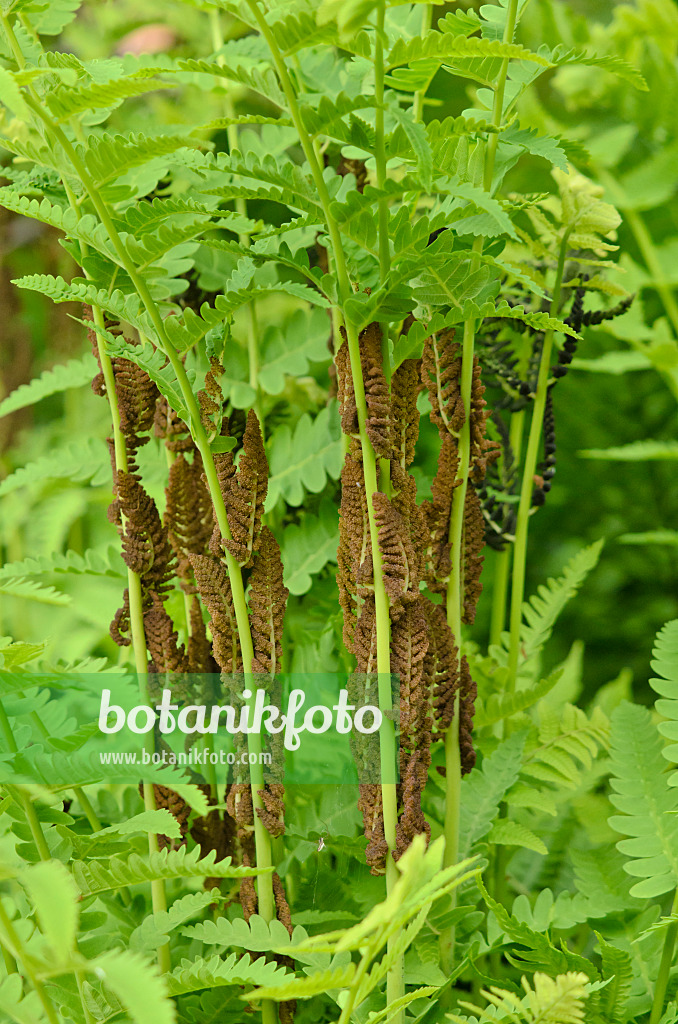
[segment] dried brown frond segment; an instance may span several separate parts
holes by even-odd
[[[418,599],[420,558],[416,552],[403,517],[383,493],[375,492],[372,498],[375,522],[378,530],[379,546],[381,552],[384,587],[392,603]]]
[[[293,930],[292,925],[291,914],[282,881],[275,871],[272,876],[272,880],[277,916],[278,920],[284,925],[291,936]]]
[[[423,577],[426,561],[427,550],[430,545],[430,535],[424,515],[423,508],[417,504],[416,481],[408,472],[402,469],[397,462],[391,461],[391,471],[392,505],[404,522],[410,541],[416,556],[416,570],[415,575],[418,582]]]
[[[464,576],[464,605],[462,622],[470,625],[474,622],[477,602],[482,590],[482,584],[480,578],[484,558],[481,553],[485,543],[485,527],[480,500],[474,488],[469,486],[466,492],[464,514],[463,540]]]
[[[352,376],[348,342],[345,328],[341,326],[340,331],[342,340],[336,353],[335,362],[337,377],[337,395],[341,419],[342,432],[353,437],[359,433],[359,428]]]
[[[121,533],[123,558],[127,566],[141,577],[144,587],[162,595],[170,589],[170,582],[175,570],[173,555],[154,500],[147,493],[134,475],[118,470],[116,477],[116,489],[122,520]]]
[[[261,532],[259,546],[250,578],[249,607],[254,656],[252,667],[253,672],[275,675],[280,669],[282,654],[282,635],[286,604],[289,593],[283,582],[283,569],[278,542],[268,527],[264,527]]]
[[[460,756],[462,774],[468,774],[474,767],[476,760],[476,755],[472,737],[473,719],[475,711],[475,700],[477,696],[477,686],[471,676],[467,660],[465,656],[461,658],[460,677],[460,695],[459,716]]]
[[[418,749],[410,753],[401,779],[400,792],[402,808],[396,829],[396,848],[393,859],[398,859],[407,849],[416,835],[424,834],[428,842],[432,830],[421,809],[421,797],[427,774],[430,752]]]
[[[261,527],[261,521],[268,484],[268,465],[258,419],[254,410],[249,411],[243,442],[243,447],[236,475],[231,477],[227,503],[227,515],[232,538],[223,542],[242,567],[251,565],[253,554],[257,549]]]
[[[175,849],[185,844],[185,838],[188,832],[188,822],[191,810],[190,806],[184,799],[171,789],[162,785],[154,784],[153,789],[156,808],[169,810],[178,823],[181,834],[181,840],[171,839],[166,836],[158,835],[158,844],[160,849],[168,848]]]
[[[424,754],[429,749],[432,716],[430,691],[424,668],[424,663],[429,645],[427,617],[424,608],[425,600],[420,597],[417,601],[407,605],[398,619],[391,624],[391,671],[399,677],[400,693],[400,728],[401,758],[407,758],[412,751],[419,749]]]
[[[285,833],[284,812],[284,786],[279,783],[270,783],[258,791],[263,804],[263,808],[257,808],[256,812],[269,833],[275,837],[280,837]]]
[[[236,822],[227,811],[221,812],[215,808],[208,811],[207,815],[195,819],[190,830],[191,837],[199,847],[201,857],[206,857],[212,850],[216,851],[216,860],[220,861],[228,856],[232,857],[235,852]],[[220,887],[221,879],[208,877],[204,880],[203,887],[208,891],[215,887]],[[215,803],[210,786],[202,783],[199,787],[207,797],[209,805]]]
[[[174,629],[172,621],[157,593],[151,593],[150,598],[150,607],[144,611],[143,619],[147,647],[152,660],[151,671],[158,673],[177,672],[186,672],[188,668],[188,663],[183,646],[178,643],[178,635]]]
[[[199,599],[194,595],[191,600],[189,626],[189,634],[187,645],[188,672],[194,674],[214,674],[218,672],[218,667],[212,655],[212,646],[208,639]]]
[[[422,358],[421,372],[423,384],[427,388],[432,409],[431,418],[441,432],[457,437],[465,421],[465,416],[459,383],[461,372],[460,345],[454,341],[455,333],[453,329],[434,334],[425,339]]]
[[[426,602],[425,609],[428,625],[428,635],[429,645],[424,666],[424,670],[432,696],[434,719],[439,734],[443,733],[453,720],[455,700],[459,687],[459,659],[457,647],[442,606]]]
[[[125,358],[117,357],[112,360],[116,386],[121,430],[125,436],[145,431],[150,431],[153,427],[157,400],[160,394],[155,384],[144,371],[133,362]]]
[[[370,543],[369,527],[362,466],[361,462],[352,454],[347,453],[341,475],[342,486],[339,522],[338,573],[339,600],[343,613],[343,637],[346,649],[353,652],[353,647],[357,607],[357,575],[368,555]]]
[[[239,782],[231,785],[226,800],[227,811],[236,824],[236,834],[240,845],[243,865],[249,867],[254,866],[256,859],[254,833],[254,817],[251,788],[249,784]],[[257,913],[257,899],[256,890],[253,878],[245,878],[241,880],[240,891],[240,900],[245,920],[248,921],[253,914]]]
[[[391,407],[389,389],[383,370],[382,353],[382,327],[377,323],[371,323],[359,335],[360,352],[365,394],[367,416],[366,421],[366,432],[376,454],[389,459],[393,453],[393,435],[391,419]]]
[[[422,386],[421,379],[421,360],[407,358],[394,372],[391,384],[391,403],[394,439],[394,457],[403,469],[410,465],[414,458],[416,444],[419,432],[419,415],[417,407],[417,399]]]
[[[129,632],[130,624],[129,590],[126,587],[123,593],[123,604],[116,612],[109,628],[110,635],[113,640],[118,646],[123,647],[130,646],[132,641],[126,634]]]
[[[477,484],[483,481],[486,474],[488,465],[497,459],[501,452],[501,446],[495,442],[486,437],[487,420],[491,414],[486,409],[486,403],[484,398],[485,388],[481,379],[481,370],[477,357],[474,357],[473,373],[471,395],[471,411],[470,422],[471,426],[470,451],[471,479]]]
[[[190,553],[203,554],[207,551],[213,527],[213,510],[210,495],[203,478],[202,460],[196,449],[190,463],[183,453],[178,454],[170,468],[168,486],[165,491],[167,500],[164,523],[172,547],[177,557],[177,573],[182,583],[182,588],[189,593],[195,592],[191,579]]]
[[[210,368],[205,377],[205,388],[199,391],[197,396],[200,409],[202,425],[210,438],[220,431],[221,423],[221,416],[223,405],[223,393],[217,378],[223,375],[224,367],[216,357],[210,357]]]
[[[456,439],[447,433],[443,435],[437,471],[432,484],[432,498],[423,502],[421,508],[428,532],[427,554],[428,568],[426,578],[430,589],[434,592],[441,592],[445,590],[451,571],[449,534],[453,492],[460,482],[457,478],[459,459]]]
[[[238,643],[238,634],[229,577],[225,567],[220,561],[210,556],[190,554],[189,559],[193,569],[199,594],[210,615],[210,628],[212,633],[214,656],[223,672],[230,673],[241,670],[241,661]]]
[[[187,425],[169,405],[166,398],[161,395],[156,404],[154,420],[154,432],[156,437],[164,440],[166,448],[172,452],[189,451],[193,450],[194,445]]]
[[[366,851],[366,861],[370,868],[373,875],[382,874],[385,870],[388,847],[384,831],[382,792],[381,785],[374,783],[366,783],[359,786],[359,794],[358,808],[363,815],[364,833],[369,842]]]
[[[375,601],[373,595],[369,595],[364,601],[356,627],[353,649],[356,659],[359,672],[369,674],[377,671],[377,646]]]

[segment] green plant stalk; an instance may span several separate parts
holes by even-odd
[[[30,796],[21,786],[6,786],[23,809],[24,813],[41,860],[46,861],[51,860],[51,854]],[[8,749],[15,754],[19,752],[17,744],[3,703],[0,700],[0,729],[5,739]]]
[[[249,383],[255,393],[254,406],[263,436],[265,426],[258,380],[259,367],[258,328],[255,302],[246,304]],[[209,11],[209,16],[213,48],[216,53],[223,45],[224,41],[219,10],[215,8]],[[226,129],[230,153],[238,148],[238,126],[230,123]],[[247,201],[242,197],[237,197],[234,202],[236,213],[247,218]],[[233,118],[235,113],[231,96],[227,94],[225,106],[228,118]],[[247,247],[251,246],[251,237],[245,233],[238,233],[238,239],[241,246]],[[223,66],[225,62],[223,56],[218,56],[217,63]]]
[[[388,600],[384,587],[382,561],[371,497],[378,490],[376,456],[366,432],[366,404],[357,326],[344,315],[363,457],[363,468],[373,562],[377,637],[377,666],[380,709],[392,708],[390,665],[390,622]],[[246,1],[270,50],[304,154],[309,166],[324,214],[334,256],[340,302],[342,306],[352,294],[340,233],[330,213],[330,198],[313,144],[303,126],[298,101],[284,60],[256,0]],[[380,734],[380,747],[385,838],[390,852],[396,849],[397,799],[394,777],[396,761],[396,740],[393,722],[385,717]],[[387,892],[391,891],[398,877],[397,868],[390,854],[387,858],[386,877]],[[391,984],[395,990],[401,983],[394,969]]]
[[[37,976],[33,968],[30,956],[25,953],[20,939],[11,920],[7,914],[0,898],[0,926],[5,935],[0,936],[3,947],[7,949],[8,953],[19,961],[27,978],[36,993],[50,1024],[60,1024],[56,1010],[41,981]]]
[[[516,532],[513,554],[513,571],[510,614],[509,667],[508,688],[515,691],[520,650],[520,633],[525,584],[528,531],[535,472],[538,461],[554,337],[554,330],[550,329],[545,332],[540,360],[537,384],[527,445],[517,517]],[[550,306],[550,315],[555,316],[559,309],[564,267],[570,231],[564,233],[560,246],[552,299]]]
[[[463,532],[465,501],[470,467],[470,426],[471,398],[476,324],[473,319],[464,323],[460,390],[465,416],[458,438],[459,464],[458,478],[460,483],[454,488],[449,529],[452,570],[448,585],[446,603],[447,618],[461,657],[463,597]],[[461,793],[461,766],[459,740],[459,696],[455,700],[453,719],[445,737],[446,794],[444,827],[445,841],[444,868],[453,865],[458,861]],[[510,62],[508,58],[502,61],[494,92],[492,124],[499,129],[502,121],[506,81]],[[490,135],[486,145],[483,173],[483,186],[486,192],[491,193],[499,132]],[[449,972],[453,967],[456,930],[454,925],[441,933],[441,955],[444,969]],[[518,14],[518,0],[509,0],[503,39],[506,44],[512,42]],[[474,243],[472,251],[477,255],[482,254],[483,240],[480,236]],[[451,906],[455,906],[457,897],[455,889],[451,895]]]
[[[663,1013],[667,987],[671,968],[673,964],[676,939],[678,935],[678,921],[672,921],[667,927],[658,974],[655,986],[649,1024],[659,1024]],[[678,890],[676,890],[670,914],[674,915],[678,913]]]
[[[497,553],[495,560],[495,576],[493,584],[493,600],[490,635],[490,643],[496,645],[500,643],[501,635],[506,625],[506,615],[508,588],[512,555],[512,544],[507,544],[503,551]],[[515,463],[519,462],[521,456],[525,416],[525,409],[522,409],[512,415],[510,430],[510,443]]]

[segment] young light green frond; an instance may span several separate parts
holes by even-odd
[[[167,911],[158,911],[147,916],[132,933],[129,940],[129,948],[138,952],[151,952],[168,941],[170,933],[186,922],[200,913],[211,904],[217,902],[222,896],[217,888],[210,891],[190,893],[180,897],[174,901]]]
[[[490,726],[502,721],[509,719],[527,709],[534,706],[556,686],[562,674],[562,670],[558,669],[546,677],[533,685],[526,688],[504,693],[492,693],[485,702],[480,697],[476,699],[474,722],[474,729]]]
[[[160,977],[156,968],[149,964],[137,954],[127,950],[110,950],[89,963],[89,971],[111,989],[129,1013],[131,1020],[138,1024],[174,1024],[176,1017],[176,1007],[167,997],[167,988],[166,979]]]
[[[73,359],[63,365],[58,365],[44,372],[29,383],[20,385],[0,403],[0,417],[34,404],[46,397],[73,388],[79,387],[90,382],[98,369],[96,359],[91,354],[87,354],[80,359]]]
[[[216,955],[207,960],[202,958],[191,961],[183,960],[165,979],[169,996],[176,996],[206,988],[229,986],[265,986],[267,991],[285,991],[285,978],[293,978],[288,984],[294,985],[293,976],[274,961],[268,962],[262,957],[253,961],[247,953],[243,956],[234,953],[223,959]],[[284,993],[280,998],[285,999]]]
[[[266,509],[273,508],[281,495],[289,505],[297,507],[303,503],[306,492],[315,493],[322,491],[329,477],[335,480],[339,478],[343,461],[340,426],[338,420],[336,403],[332,402],[312,420],[308,413],[303,413],[293,428],[284,423],[275,430],[267,446],[270,474]]]
[[[142,165],[153,158],[170,154],[184,147],[194,148],[206,145],[196,137],[176,135],[146,136],[140,133],[131,133],[127,135],[113,135],[106,133],[101,136],[91,136],[86,144],[78,147],[79,157],[83,159],[89,172],[99,186],[103,186],[125,174],[131,168]]]
[[[587,997],[587,975],[580,972],[570,972],[553,977],[539,972],[534,975],[532,988],[524,976],[521,982],[526,993],[522,999],[512,992],[493,986],[482,993],[496,1011],[491,1016],[463,1001],[463,1006],[481,1014],[479,1021],[487,1021],[491,1019],[509,1020],[520,1024],[582,1024],[585,1019],[585,1001]]]
[[[285,983],[266,986],[247,993],[245,997],[251,1000],[272,999],[279,1001],[285,1001],[295,999],[307,999],[325,992],[329,992],[336,989],[348,988],[354,981],[356,973],[356,965],[352,963],[346,966],[313,973],[304,978],[293,978]]]
[[[374,98],[366,95],[350,96],[341,91],[336,97],[332,98],[325,95],[321,96],[316,106],[305,103],[300,105],[300,115],[305,128],[309,135],[316,136],[323,135],[347,143],[353,137],[350,126],[350,115],[358,110],[368,109],[374,107]],[[344,119],[349,118],[349,123]]]
[[[590,56],[582,52],[559,45],[553,51],[549,51],[547,46],[540,48],[540,54],[547,56],[550,63],[559,67],[571,64],[581,64],[587,66],[598,67],[608,71],[629,82],[641,91],[648,91],[648,86],[646,80],[637,68],[615,54],[596,56]]]
[[[92,215],[86,214],[79,217],[70,207],[62,208],[46,198],[41,199],[33,199],[18,193],[10,187],[0,188],[0,205],[17,214],[38,220],[55,228],[95,249],[114,263],[119,263],[119,258],[112,245],[104,228]],[[15,281],[18,286],[24,286]]]
[[[44,456],[15,471],[0,483],[0,498],[20,488],[48,480],[61,479],[69,479],[73,481],[89,481],[95,487],[110,480],[110,460],[105,446],[102,441],[89,440],[85,442],[72,442],[62,448],[53,450],[49,456]]]
[[[539,728],[538,737],[529,743],[522,771],[529,779],[552,784],[557,789],[575,789],[580,784],[582,771],[590,768],[600,748],[606,749],[609,742],[609,719],[599,707],[594,708],[589,718],[583,710],[569,704],[555,710],[543,702],[539,706]]]
[[[229,921],[225,916],[213,921],[208,920],[182,930],[183,934],[209,945],[222,945],[228,948],[235,947],[251,952],[282,952],[304,940],[307,936],[305,929],[296,926],[291,937],[285,925],[275,919],[267,923],[260,915],[254,914],[247,922],[239,917]]]
[[[654,703],[658,713],[668,720],[658,724],[659,733],[672,742],[663,748],[663,756],[673,764],[678,764],[678,721],[678,620],[672,620],[665,625],[657,635],[653,651],[652,668],[660,677],[650,678],[650,684],[655,692],[662,696]],[[678,784],[678,772],[673,772],[668,783],[673,786]]]
[[[662,752],[662,744],[648,710],[638,705],[624,702],[613,711],[611,752],[613,794],[610,801],[622,813],[609,817],[609,823],[614,830],[632,838],[620,840],[616,846],[628,859],[624,869],[630,874],[643,880],[634,884],[630,891],[632,895],[640,898],[655,897],[674,889],[678,883],[678,789],[669,787]]]
[[[527,662],[541,651],[550,637],[554,624],[567,602],[577,593],[588,575],[596,565],[604,542],[600,540],[578,552],[566,566],[561,577],[549,580],[538,588],[538,592],[523,605],[523,614],[525,622],[521,631],[521,642],[524,662]]]
[[[0,580],[8,578],[19,578],[42,575],[49,572],[75,574],[84,574],[96,576],[109,576],[115,578],[127,577],[118,547],[108,544],[105,548],[86,550],[83,556],[70,549],[63,554],[58,552],[48,555],[26,558],[21,561],[4,563],[0,568]]]
[[[73,874],[83,896],[115,891],[128,885],[134,885],[158,879],[189,878],[243,878],[265,873],[267,869],[248,868],[233,865],[230,856],[218,861],[216,851],[212,851],[204,858],[200,858],[200,851],[197,847],[188,852],[185,846],[175,850],[165,850],[152,853],[146,859],[132,852],[128,858],[113,857],[106,861],[74,861]]]
[[[277,395],[284,389],[286,375],[301,377],[307,373],[310,362],[329,362],[331,357],[328,344],[331,332],[331,325],[326,312],[317,308],[309,311],[303,310],[296,311],[285,326],[272,326],[267,329],[262,340],[262,354],[259,375],[259,384],[268,394]]]
[[[17,1024],[44,1024],[46,1018],[37,993],[30,989],[18,973],[14,973],[7,976],[0,981],[0,1013],[4,1014],[7,1021],[11,1021]]]
[[[51,586],[46,586],[34,580],[18,579],[5,579],[0,582],[0,593],[16,598],[22,598],[44,604],[59,606],[64,606],[71,603],[71,596],[60,592]]]
[[[60,84],[45,95],[44,99],[49,109],[60,124],[67,121],[75,115],[87,110],[100,109],[119,106],[125,99],[140,96],[151,91],[173,88],[173,84],[151,78],[148,72],[144,71],[135,76],[123,78],[104,83],[90,83],[76,87],[68,87]]]
[[[57,960],[68,960],[74,950],[79,916],[79,892],[71,874],[64,864],[56,860],[51,860],[32,865],[23,872],[21,881],[28,894],[39,923],[40,929]]]
[[[461,843],[458,855],[463,858],[476,851],[477,844],[487,836],[498,813],[501,802],[519,777],[526,734],[518,731],[502,742],[492,754],[484,758],[480,769],[472,772],[462,779],[461,821],[460,830]]]
[[[548,849],[542,840],[530,829],[522,823],[508,819],[499,819],[494,824],[488,836],[488,844],[515,846],[534,851],[542,855],[547,855]]]
[[[249,66],[237,61],[228,61],[223,65],[217,62],[198,59],[182,59],[177,62],[177,68],[181,71],[203,74],[224,78],[241,84],[258,93],[270,102],[281,108],[286,108],[286,99],[278,83],[277,75],[271,66],[261,63]]]
[[[498,40],[493,40],[472,36],[456,35],[450,32],[440,32],[432,30],[424,36],[419,36],[407,41],[399,37],[385,57],[385,68],[389,71],[396,67],[424,59],[438,59],[442,63],[458,57],[488,57],[529,61],[545,67],[551,66],[551,62],[546,56],[531,51],[520,45],[504,43]]]
[[[126,322],[148,336],[155,339],[156,334],[152,321],[143,310],[138,296],[134,293],[126,295],[120,290],[110,292],[106,289],[100,289],[83,279],[75,279],[68,284],[63,278],[50,275],[29,275],[13,282],[19,287],[42,293],[56,303],[71,301],[97,306],[109,312],[113,318]]]

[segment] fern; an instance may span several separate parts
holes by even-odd
[[[631,895],[641,898],[655,897],[674,889],[678,883],[678,789],[669,788],[662,755],[662,745],[648,711],[644,708],[624,702],[613,712],[611,753],[613,794],[610,800],[621,813],[610,817],[609,823],[616,831],[631,837],[618,842],[617,847],[628,859],[625,868],[628,873],[641,879],[631,887]]]
[[[284,990],[285,980],[289,975],[285,968],[261,958],[253,961],[247,954],[241,957],[236,954],[231,954],[225,960],[216,955],[207,960],[200,958],[193,961],[183,960],[181,964],[165,977],[168,994],[173,997],[202,989],[234,985],[256,985],[269,986],[273,990]]]
[[[166,850],[151,853],[147,860],[132,852],[127,858],[112,857],[107,861],[74,861],[72,868],[74,877],[83,896],[103,893],[157,879],[218,877],[216,878],[242,878],[263,873],[269,869],[261,869],[233,866],[230,856],[218,861],[215,850],[201,859],[198,847],[188,853],[184,846],[177,850]]]
[[[669,440],[665,441],[659,440],[639,440],[622,446],[615,446],[604,449],[585,449],[579,453],[582,457],[599,460],[626,461],[634,462],[639,461],[665,460],[672,461],[678,459],[678,441]]]
[[[659,733],[671,741],[678,739],[678,730],[675,723],[678,719],[678,620],[673,620],[665,625],[657,636],[653,652],[652,668],[660,677],[650,678],[650,684],[655,692],[662,696],[655,703],[656,709],[667,721],[658,724]],[[678,744],[672,742],[662,750],[663,756],[673,764],[678,764]],[[669,784],[673,786],[678,778],[678,772],[673,772],[669,779]]]
[[[526,994],[522,999],[512,992],[494,986],[482,993],[494,1008],[499,1019],[528,1024],[580,1024],[584,1021],[585,1003],[588,994],[586,986],[588,980],[587,975],[580,972],[569,972],[552,978],[546,974],[535,973],[532,988],[525,978],[520,979]],[[470,1004],[462,1001],[461,1005],[478,1013],[480,1022],[496,1018],[495,1013],[489,1014]],[[449,1018],[454,1021],[463,1021],[453,1013]]]
[[[41,1024],[45,1019],[37,992],[31,990],[25,991],[23,979],[16,972],[4,978],[0,983],[0,1010],[8,1021],[13,1021],[17,1024]]]
[[[515,734],[501,743],[493,753],[484,759],[480,770],[473,772],[462,781],[461,825],[460,830],[461,839],[460,854],[462,858],[477,850],[477,844],[488,834],[499,811],[500,804],[510,789],[518,779],[522,762],[523,749],[526,737],[524,732]]]
[[[170,933],[198,914],[207,907],[219,899],[220,894],[218,888],[211,891],[187,894],[174,901],[167,911],[158,911],[150,915],[132,932],[129,942],[129,948],[139,952],[151,951],[169,940]]]
[[[93,973],[111,989],[126,1008],[135,1024],[147,1024],[150,1020],[158,1024],[174,1024],[175,1016],[172,1005],[166,998],[167,988],[165,979],[160,978],[156,969],[151,967],[138,955],[126,950],[112,950],[92,961],[90,966]]]
[[[110,544],[104,548],[87,550],[83,556],[74,551],[68,551],[64,554],[56,553],[50,556],[29,557],[19,562],[10,562],[0,566],[0,578],[27,577],[41,575],[47,572],[74,574],[82,574],[120,578],[126,576],[118,549]]]
[[[498,41],[443,32],[432,31],[421,37],[416,37],[406,42],[399,38],[385,57],[385,69],[389,70],[402,65],[425,59],[436,59],[447,62],[459,57],[498,57],[504,59],[526,60],[547,67],[552,63],[545,55],[534,53],[519,45],[505,43]]]
[[[273,508],[281,495],[289,505],[298,506],[302,504],[306,492],[317,493],[324,489],[328,476],[335,480],[339,477],[343,460],[336,404],[332,403],[313,420],[308,413],[303,413],[293,429],[286,424],[279,426],[272,436],[269,445],[270,474],[267,501],[267,508]]]
[[[602,991],[602,1007],[606,1020],[613,1024],[627,1024],[629,1017],[628,1001],[630,996],[633,979],[632,963],[630,953],[605,941],[600,934],[596,933],[598,940],[602,961],[602,973],[603,979],[610,979],[610,984]]]
[[[0,498],[20,488],[55,479],[69,479],[73,481],[89,481],[94,487],[110,480],[110,460],[104,444],[93,440],[79,443],[73,442],[15,471],[0,483]]]
[[[312,587],[313,579],[325,566],[329,562],[336,562],[338,539],[335,510],[329,503],[321,505],[319,516],[304,514],[300,524],[291,524],[285,528],[282,543],[282,556],[285,569],[284,581],[293,596],[307,593]]]
[[[71,604],[71,596],[60,592],[51,586],[46,586],[33,580],[15,579],[0,580],[0,593],[13,597],[26,599],[44,604],[59,606]]]
[[[65,364],[46,371],[28,384],[21,385],[0,403],[0,417],[34,404],[51,395],[89,383],[98,369],[95,358],[89,354],[78,360],[74,359]]]

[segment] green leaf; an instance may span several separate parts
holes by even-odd
[[[307,513],[299,524],[292,524],[285,527],[282,540],[282,560],[284,568],[284,582],[292,595],[302,595],[310,590],[313,582],[312,577],[321,571],[329,561],[336,562],[338,541],[338,523],[336,506],[330,502],[322,502],[318,517]]]
[[[640,440],[621,446],[612,447],[605,449],[592,449],[582,450],[578,454],[585,458],[618,461],[633,461],[674,460],[678,459],[678,441]]]
[[[308,413],[302,414],[293,430],[287,423],[279,426],[272,435],[268,447],[270,474],[266,508],[272,509],[281,495],[289,505],[298,506],[302,504],[306,492],[319,493],[325,487],[328,476],[335,480],[340,476],[343,457],[341,446],[341,433],[335,401],[322,410],[313,421]]]
[[[507,819],[499,819],[494,824],[488,836],[488,843],[495,844],[517,846],[530,850],[543,855],[548,855],[548,849],[541,839],[536,836],[534,832],[521,823]]]
[[[494,752],[483,759],[480,769],[472,772],[462,779],[461,821],[460,833],[461,841],[459,857],[467,857],[475,848],[476,844],[487,836],[499,811],[500,804],[519,777],[526,735],[523,731],[515,733],[500,744]]]
[[[650,685],[661,697],[655,703],[658,713],[667,720],[658,725],[659,732],[672,742],[661,751],[665,758],[674,764],[678,764],[678,726],[678,620],[672,620],[665,625],[657,636],[653,650],[652,668],[658,675],[650,680]],[[669,778],[669,785],[678,787],[678,771],[674,771]]]
[[[42,931],[56,959],[62,962],[67,961],[74,949],[79,916],[78,904],[79,892],[70,872],[60,861],[52,860],[32,865],[22,874],[21,881],[27,891],[33,905]]]
[[[317,362],[329,361],[330,355],[327,343],[331,335],[331,321],[325,311],[316,308],[309,311],[301,310],[296,311],[284,327],[271,326],[265,332],[262,345],[261,364],[258,377],[259,384],[268,394],[277,395],[285,388],[285,375],[302,376],[308,371],[310,361]]]
[[[160,879],[217,877],[222,878],[242,878],[265,873],[269,870],[234,866],[230,857],[217,861],[214,849],[202,859],[197,847],[189,853],[184,846],[177,850],[165,850],[149,854],[147,859],[133,853],[126,858],[113,857],[106,861],[74,861],[73,866],[73,875],[84,896],[117,890],[123,887]]]
[[[0,403],[0,417],[34,404],[48,396],[89,383],[98,371],[98,365],[94,356],[88,354],[78,360],[74,359],[63,365],[54,367],[44,372],[30,383],[21,385],[17,388]]]
[[[35,580],[11,579],[0,581],[0,593],[16,598],[22,598],[49,605],[64,606],[71,603],[71,596],[60,592],[51,586],[45,586]]]
[[[200,958],[193,961],[183,960],[180,965],[165,977],[169,994],[174,996],[196,991],[201,989],[235,985],[239,986],[246,985],[284,986],[284,979],[293,976],[275,962],[267,962],[263,957],[253,961],[248,954],[242,956],[234,953],[222,960],[217,954],[208,960]]]
[[[3,979],[0,983],[0,1013],[4,1014],[7,1021],[12,1021],[18,1024],[44,1024],[45,1020],[44,1012],[37,993],[32,989],[23,994],[23,980],[18,973],[13,973]]]
[[[111,989],[126,1008],[135,1024],[174,1024],[176,1017],[175,1005],[167,998],[167,990],[165,980],[159,976],[157,970],[136,954],[126,950],[113,950],[102,955],[91,962],[88,968]]]
[[[150,914],[132,933],[129,940],[129,948],[139,952],[151,952],[167,942],[170,932],[194,917],[211,904],[217,902],[221,897],[220,891],[216,888],[206,892],[189,893],[175,900],[167,911],[160,911]]]
[[[669,788],[664,769],[662,746],[648,709],[623,701],[612,714],[611,760],[613,793],[609,799],[621,813],[610,817],[608,822],[614,830],[630,837],[617,842],[617,848],[628,858],[624,868],[630,875],[643,879],[632,886],[630,894],[639,898],[654,898],[674,889],[678,883],[678,788]]]
[[[52,450],[48,456],[44,456],[14,472],[0,483],[0,498],[22,487],[55,479],[70,479],[74,481],[89,481],[93,487],[110,481],[110,459],[105,444],[101,441],[91,439],[81,442],[72,442],[62,448]]]
[[[96,576],[109,576],[113,578],[127,578],[125,567],[118,547],[110,544],[102,548],[86,550],[83,556],[72,550],[63,553],[56,552],[51,555],[25,558],[21,561],[4,563],[0,568],[0,580],[9,577],[22,577],[42,575],[48,572],[74,574],[86,574]]]

